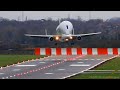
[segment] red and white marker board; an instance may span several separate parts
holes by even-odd
[[[35,48],[35,55],[116,55],[120,54],[120,48]]]

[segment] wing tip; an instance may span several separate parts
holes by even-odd
[[[98,34],[101,34],[103,32],[98,32]]]
[[[24,34],[25,36],[29,36],[29,34]]]

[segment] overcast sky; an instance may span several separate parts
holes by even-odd
[[[24,19],[26,15],[28,18],[29,19],[37,20],[40,19],[48,19],[46,18],[51,17],[55,19],[60,18],[64,18],[68,17],[69,14],[70,16],[70,18],[77,18],[79,16],[84,20],[88,20],[89,18],[89,11],[24,11]],[[120,11],[91,11],[91,18],[94,19],[98,18],[101,19],[105,19],[103,20],[109,19],[113,17],[120,17]],[[4,17],[5,18],[18,20],[18,16],[21,20],[22,16],[22,11],[0,11],[0,17]]]

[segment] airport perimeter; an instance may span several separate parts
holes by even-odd
[[[102,55],[104,56],[98,55],[93,55],[95,56],[87,55],[77,55],[67,56],[64,55],[60,56],[50,56],[48,57],[35,60],[28,61],[16,64],[10,66],[4,67],[0,69],[0,78],[3,79],[64,79],[70,77],[88,70],[93,68],[102,63],[105,62],[110,59],[117,57],[116,55]]]
[[[72,76],[75,76],[75,78],[78,78],[77,74],[82,74],[82,75],[86,73],[87,76],[87,73],[91,74],[96,73],[100,75],[102,74],[93,70],[90,69],[92,69],[98,66],[99,66],[105,62],[106,62],[117,57],[119,57],[120,51],[120,49],[118,48],[38,48],[36,49],[35,50],[35,54],[36,56],[47,55],[48,57],[32,59],[33,60],[26,60],[20,63],[19,61],[17,64],[9,65],[5,66],[7,67],[1,67],[0,70],[0,79],[64,79],[68,78],[69,79],[73,79],[74,77]],[[102,73],[106,73],[105,71]],[[113,72],[108,72],[111,73]],[[76,55],[77,54],[79,55]],[[94,75],[93,76],[94,78]]]

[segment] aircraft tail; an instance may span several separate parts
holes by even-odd
[[[48,35],[46,28],[45,30],[45,35]]]

